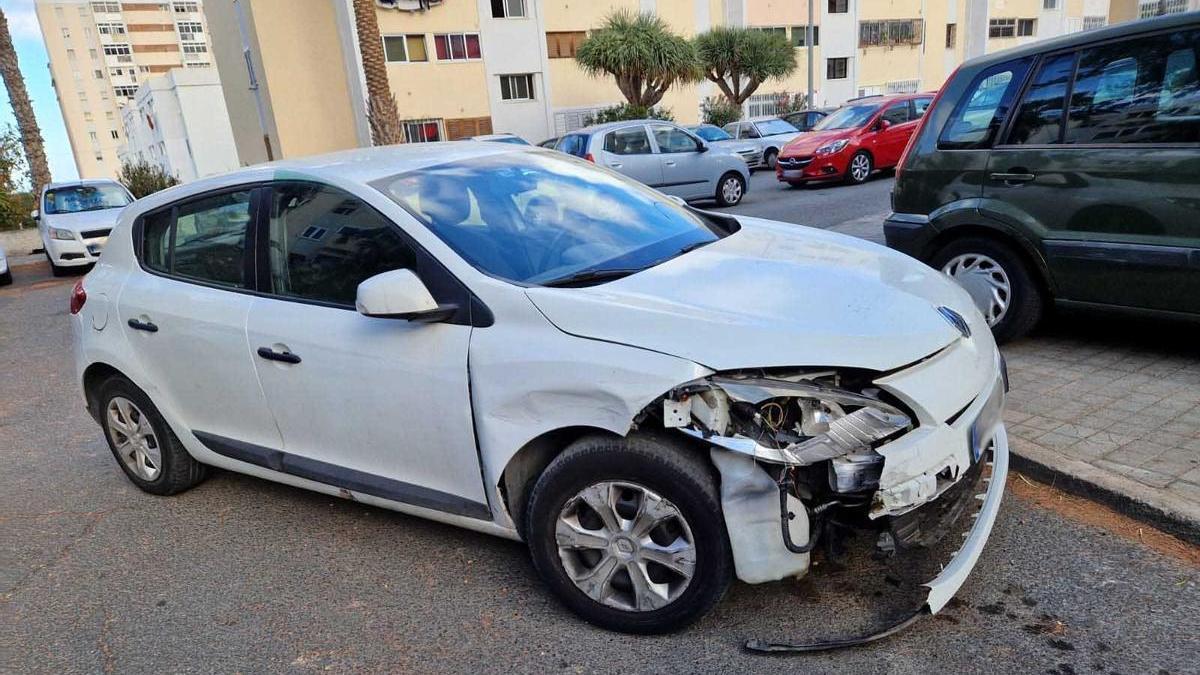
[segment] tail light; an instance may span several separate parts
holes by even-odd
[[[75,283],[71,293],[69,307],[70,314],[74,315],[79,313],[82,309],[87,299],[87,295],[83,285],[83,279],[81,278]]]
[[[592,153],[591,154],[590,152],[585,154],[584,159],[590,162],[595,163],[595,159]]]
[[[900,157],[895,170],[895,177],[897,182],[901,177],[912,148],[919,138],[922,133],[925,126],[935,109],[946,88],[953,80],[957,74],[959,68],[955,68],[955,70],[947,77],[942,86],[935,95],[926,109],[920,120],[919,124],[910,137]]]

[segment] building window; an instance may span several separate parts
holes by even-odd
[[[113,89],[115,95],[119,98],[133,98],[136,93],[137,87],[133,86],[115,86]]]
[[[1055,10],[1059,9],[1059,0],[1043,0],[1043,10]]]
[[[102,151],[98,149],[94,151],[94,156],[96,161],[102,161],[104,160],[104,156]]]
[[[828,0],[827,13],[833,14],[838,13],[848,13],[848,0]]]
[[[188,62],[184,64],[186,68],[208,68],[211,64],[206,61],[197,61],[195,62]]]
[[[527,14],[524,0],[491,0],[491,8],[493,18],[525,18]]]
[[[91,112],[85,111],[84,110],[83,117],[86,122],[90,122],[93,121],[93,116]]]
[[[126,31],[126,27],[123,23],[115,22],[97,22],[97,31],[102,35],[125,35]]]
[[[500,78],[502,100],[515,101],[535,99],[532,74],[520,74],[518,75],[502,75]]]
[[[112,139],[119,139],[119,134],[117,130],[113,129],[109,131]]]
[[[923,19],[897,19],[893,20],[865,21],[860,23],[860,47],[907,45],[920,45],[923,40]]]
[[[96,132],[94,131],[88,131],[90,140],[94,143],[98,143],[98,137]]]
[[[86,103],[87,101],[87,95],[85,91],[79,91],[78,93],[78,97],[81,102]]]
[[[64,26],[61,30],[62,36],[65,40],[70,38],[70,33],[69,28],[65,27]]]
[[[1107,26],[1107,17],[1102,15],[1100,16],[1087,16],[1083,17],[1082,26],[1083,30],[1091,30],[1101,28]]]
[[[441,61],[473,60],[481,58],[479,34],[475,33],[462,34],[435,34],[434,38],[436,58]]]
[[[831,58],[827,59],[827,70],[826,79],[846,79],[848,76],[848,58],[843,57],[841,58]]]
[[[787,31],[786,27],[779,26],[779,27],[771,26],[773,27],[752,27],[752,29],[767,33],[774,34],[786,39],[787,39]]]
[[[1007,38],[1015,36],[1016,26],[1016,19],[1012,18],[994,18],[989,20],[989,38]]]
[[[94,75],[95,79],[99,80],[103,80],[104,78],[103,70],[99,69],[95,69],[94,71]]]
[[[182,21],[177,23],[177,28],[181,41],[186,42],[190,42],[203,41],[203,28],[200,22],[188,21]]]
[[[1036,19],[1019,19],[1017,23],[1017,36],[1033,36],[1035,33],[1036,23]]]
[[[110,121],[114,119],[114,115],[112,111],[106,111],[105,115],[106,119],[106,120],[110,120]]]
[[[412,120],[403,122],[404,128],[405,140],[410,143],[427,142],[432,142],[440,140],[440,120],[436,119],[427,119],[425,120]]]
[[[98,54],[96,49],[90,49],[88,50],[90,59],[94,61],[98,59]]]
[[[791,30],[792,40],[793,47],[806,47],[806,30],[809,26],[793,26]],[[811,26],[813,38],[812,46],[819,46],[819,26]]]
[[[69,61],[76,61],[76,53],[74,49],[67,49],[66,52]]]
[[[115,56],[118,62],[126,62],[130,63],[133,62],[131,48],[129,44],[111,44],[102,46],[105,56]]]
[[[91,2],[92,12],[101,13],[120,13],[120,2]]]
[[[420,34],[412,34],[410,35],[383,35],[385,58],[387,62],[421,62],[428,61],[424,36]]]
[[[184,43],[182,47],[183,58],[185,62],[203,61],[207,61],[207,45],[202,43]]]
[[[174,13],[194,13],[198,12],[198,3],[194,2],[173,2],[172,6]]]
[[[548,58],[571,58],[575,56],[580,45],[586,38],[586,31],[567,31],[563,32],[546,32]]]
[[[956,32],[957,26],[953,23],[946,24],[945,39],[945,47],[948,49],[952,49],[956,47]]]

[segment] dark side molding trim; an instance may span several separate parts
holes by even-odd
[[[348,468],[200,431],[192,431],[193,435],[206,447],[220,455],[280,472],[356,492],[424,508],[481,520],[492,520],[492,515],[488,506],[459,496]]]

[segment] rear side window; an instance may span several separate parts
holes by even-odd
[[[914,119],[920,119],[924,115],[933,99],[931,98],[919,98],[913,100],[914,110]]]
[[[969,149],[990,147],[1006,117],[1030,64],[1031,59],[1022,59],[991,67],[978,75],[965,92],[945,126],[939,139],[939,149]]]
[[[142,259],[147,268],[166,274],[236,288],[246,288],[245,265],[247,252],[246,235],[251,219],[251,190],[244,190],[204,198],[178,205],[174,209],[145,216],[142,225]]]
[[[1200,143],[1200,30],[1190,30],[1104,45],[1082,51],[1073,91],[1066,132],[1066,142],[1076,144]]]
[[[1008,142],[1012,144],[1059,144],[1061,134],[1065,99],[1074,68],[1075,53],[1052,57],[1043,62],[1018,109]]]
[[[608,152],[619,155],[652,154],[649,139],[644,128],[640,126],[636,126],[611,132],[605,136],[604,149]]]

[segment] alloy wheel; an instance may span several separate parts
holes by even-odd
[[[985,255],[973,253],[957,255],[942,266],[942,271],[954,279],[967,291],[986,320],[989,326],[993,326],[1003,319],[1009,308],[1012,296],[1012,285],[1007,273],[997,261]]]
[[[118,396],[111,399],[106,410],[106,429],[117,455],[126,466],[140,478],[147,481],[153,481],[161,474],[162,462],[161,447],[148,418],[132,400]]]
[[[857,154],[852,159],[850,169],[851,174],[855,181],[860,182],[864,181],[869,177],[870,171],[870,159],[864,154]]]
[[[725,202],[731,205],[739,202],[742,196],[743,191],[741,183],[737,178],[730,176],[722,183],[722,196]]]
[[[663,608],[678,599],[691,583],[696,565],[696,551],[691,529],[679,509],[668,500],[641,485],[629,482],[603,481],[583,489],[565,503],[554,526],[559,557],[568,576],[578,589],[596,602],[622,610],[644,612]]]

